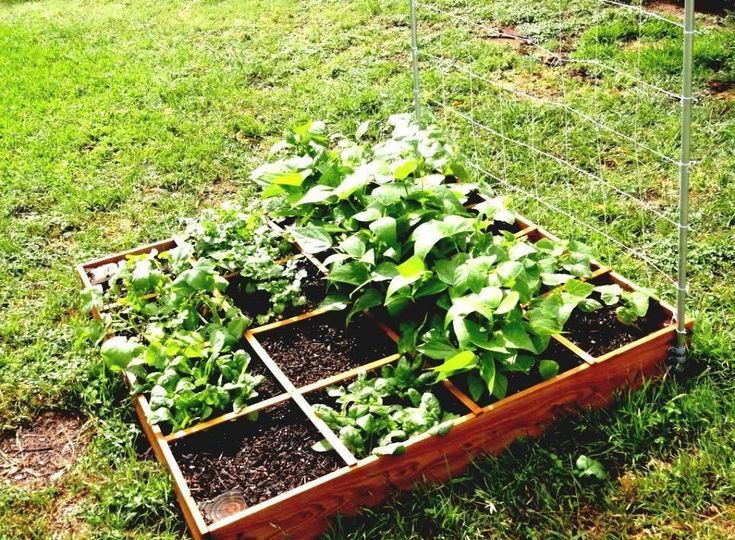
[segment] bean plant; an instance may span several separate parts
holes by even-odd
[[[549,377],[559,371],[555,361],[543,357],[552,336],[561,332],[574,309],[596,310],[601,304],[588,298],[596,288],[585,280],[591,276],[591,251],[579,242],[530,241],[502,229],[516,220],[501,198],[490,198],[470,208],[467,203],[471,193],[486,189],[472,182],[453,147],[436,127],[419,128],[407,114],[391,117],[392,135],[374,146],[348,142],[340,135],[329,137],[322,123],[305,125],[274,148],[280,158],[256,170],[253,178],[265,186],[263,195],[275,215],[291,219],[290,233],[308,253],[323,254],[333,292],[329,300],[348,309],[348,320],[356,313],[369,309],[384,310],[397,320],[412,320],[415,348],[411,353],[425,356],[440,379],[466,373],[471,394],[476,400],[487,392],[501,399],[506,394],[510,372],[529,373],[534,366],[544,366],[540,373]],[[631,320],[629,308],[620,308],[621,319]],[[632,312],[645,314],[641,297]]]

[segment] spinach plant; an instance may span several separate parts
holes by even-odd
[[[355,456],[363,457],[370,453],[396,455],[405,452],[404,442],[414,436],[427,432],[445,434],[451,427],[456,415],[444,412],[437,397],[429,391],[436,378],[430,373],[420,371],[424,360],[420,358],[411,361],[404,356],[394,365],[383,366],[380,376],[361,374],[346,387],[338,386],[328,388],[328,395],[336,399],[336,407],[316,403],[314,410],[318,417],[339,435],[340,439]],[[322,440],[313,447],[323,452],[332,448],[327,441]]]

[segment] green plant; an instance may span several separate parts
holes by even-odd
[[[401,357],[395,366],[389,365],[382,368],[380,376],[361,374],[346,387],[330,387],[327,394],[335,399],[339,407],[334,408],[324,404],[314,404],[314,411],[326,424],[338,434],[340,439],[351,452],[358,457],[363,457],[369,453],[397,455],[405,451],[404,442],[412,437],[426,432],[445,434],[450,428],[456,415],[444,412],[437,397],[428,390],[437,379],[429,372],[420,372],[424,360],[420,358],[410,361],[405,357]],[[313,447],[323,452],[332,448],[325,439]]]
[[[295,260],[290,257],[294,247],[284,238],[282,233],[270,225],[259,204],[250,204],[244,207],[230,205],[207,211],[200,218],[187,220],[183,239],[192,246],[192,254],[197,258],[206,258],[214,261],[219,271],[237,273],[242,281],[246,294],[252,294],[258,291],[264,292],[269,300],[263,312],[255,314],[258,324],[264,324],[281,314],[287,307],[303,305],[307,302],[301,291],[301,281],[307,274],[298,268]]]
[[[642,290],[637,290],[631,291],[624,289],[616,284],[597,286],[594,290],[599,294],[601,301],[608,306],[622,303],[616,310],[617,317],[623,324],[630,325],[634,325],[640,318],[645,317],[648,311],[651,295],[650,291]]]
[[[594,287],[579,280],[591,276],[589,248],[576,242],[529,241],[506,232],[492,234],[496,223],[513,223],[515,218],[502,199],[490,198],[470,209],[465,207],[469,194],[478,190],[488,194],[487,188],[470,183],[454,149],[434,126],[419,130],[408,115],[391,116],[392,136],[383,142],[350,154],[351,162],[340,161],[337,151],[327,149],[323,123],[313,124],[300,130],[301,136],[318,126],[319,143],[304,145],[286,143],[281,147],[307,155],[291,155],[270,168],[263,166],[257,176],[265,179],[264,171],[278,170],[287,175],[285,163],[307,162],[318,147],[317,155],[330,160],[329,170],[346,172],[325,177],[315,168],[302,171],[303,182],[283,187],[274,175],[264,197],[279,199],[274,211],[297,216],[290,233],[310,253],[330,252],[324,261],[330,270],[327,278],[343,306],[349,308],[348,321],[356,312],[383,307],[392,316],[414,321],[415,350],[439,362],[435,369],[441,378],[467,372],[471,391],[475,399],[486,391],[503,398],[507,387],[507,372],[531,370],[538,360],[545,360],[539,372],[547,378],[559,371],[554,362],[541,357],[552,335],[560,333],[574,308],[592,309],[596,306],[587,300]],[[339,136],[344,148],[356,148]],[[543,288],[555,290],[542,297]],[[324,197],[306,196],[319,191]],[[299,135],[286,140],[299,140]]]
[[[247,217],[243,211],[226,208],[219,211],[207,213],[200,221],[188,221],[186,237],[190,240],[167,252],[132,256],[121,262],[106,291],[98,285],[83,292],[85,310],[97,308],[102,320],[91,325],[85,336],[101,343],[101,353],[108,367],[115,371],[125,370],[137,376],[133,391],[148,393],[152,412],[151,422],[164,424],[177,431],[227,408],[237,412],[258,395],[255,389],[263,378],[248,373],[249,355],[236,347],[251,321],[223,294],[229,283],[219,272],[238,268],[250,287],[265,291],[270,301],[268,311],[257,316],[261,324],[290,305],[304,302],[299,288],[304,272],[297,269],[292,261],[274,262],[291,247],[267,225],[262,215]],[[103,341],[103,336],[115,335]]]

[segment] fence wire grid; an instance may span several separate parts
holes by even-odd
[[[457,141],[475,174],[509,196],[520,213],[565,238],[580,240],[592,246],[601,262],[656,290],[663,299],[676,300],[679,326],[678,352],[683,353],[688,223],[689,142],[691,119],[691,64],[694,23],[693,0],[688,0],[680,18],[671,13],[655,12],[640,1],[592,0],[555,0],[535,2],[527,9],[507,0],[478,3],[470,0],[410,0],[414,108],[420,122],[429,116]],[[526,22],[513,25],[507,23],[525,9],[520,18]]]

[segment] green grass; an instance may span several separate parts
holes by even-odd
[[[38,492],[0,486],[0,538],[96,537],[101,538],[174,538],[185,534],[167,477],[150,457],[141,456],[142,439],[121,383],[101,370],[97,355],[74,344],[82,320],[74,263],[164,237],[177,230],[179,219],[224,200],[253,194],[249,174],[284,128],[318,117],[349,134],[366,118],[376,127],[390,114],[411,107],[406,2],[379,0],[143,2],[49,1],[0,3],[0,429],[11,430],[49,407],[80,411],[88,417],[95,436],[79,462],[57,485]],[[697,36],[695,167],[692,194],[692,312],[697,321],[692,356],[700,374],[621,396],[615,408],[560,422],[539,441],[521,441],[501,457],[479,461],[466,475],[447,484],[404,494],[359,518],[340,520],[331,534],[335,538],[623,538],[637,535],[660,538],[727,538],[735,535],[735,394],[732,321],[735,315],[733,226],[735,222],[735,100],[708,94],[708,83],[733,84],[735,71],[734,20],[707,15],[707,32]],[[637,90],[631,81],[599,71],[549,65],[436,15],[422,13],[422,51],[462,61],[488,78],[567,103],[676,158],[677,104]],[[423,70],[424,97],[444,101],[511,135],[557,152],[605,176],[613,185],[644,197],[662,213],[674,215],[675,168],[553,106],[512,99],[489,84],[427,62]],[[639,24],[636,16],[597,10],[595,1],[493,2],[466,0],[451,3],[582,57],[596,56],[676,91],[679,41],[664,23]],[[436,115],[474,160],[645,252],[669,273],[675,271],[673,227],[646,218],[632,205],[526,150],[504,147],[487,135],[475,146],[470,127],[435,106]],[[584,238],[633,278],[659,288],[662,282],[603,240],[517,196],[515,203],[561,235]],[[609,476],[605,482],[575,476],[574,462],[581,453],[602,461]]]

